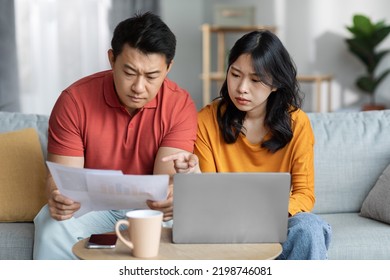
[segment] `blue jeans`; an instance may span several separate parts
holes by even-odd
[[[35,229],[33,259],[50,260],[64,260],[77,259],[75,255],[72,252],[73,245],[81,239],[87,238],[92,234],[102,233],[114,231],[116,222],[120,219],[124,219],[126,212],[130,211],[133,209],[121,210],[97,211],[88,213],[80,217],[61,221],[54,220],[50,215],[49,210],[47,205],[45,205],[34,219]],[[163,226],[165,226],[166,222],[163,222]]]
[[[331,226],[318,216],[312,213],[302,212],[290,217],[288,221],[288,231],[287,240],[282,244],[283,250],[281,254],[277,259],[280,260],[323,260],[328,258],[327,253],[330,244],[332,232],[331,231]]]
[[[72,218],[67,220],[61,221],[54,220],[50,215],[49,210],[47,205],[45,205],[34,219],[35,229],[33,259],[50,260],[63,260],[76,259],[76,256],[72,252],[72,246],[78,241],[89,236],[94,233],[102,233],[114,231],[116,221],[125,217],[126,210],[116,211],[102,211],[90,212],[78,218]]]
[[[33,258],[46,260],[53,259],[61,260],[76,259],[75,255],[72,252],[72,246],[80,239],[88,237],[93,233],[101,233],[113,231],[117,220],[124,218],[125,214],[128,210],[90,212],[76,219],[72,218],[64,221],[57,221],[51,218],[47,205],[43,207],[34,220],[35,227],[34,252]],[[289,219],[287,240],[283,244],[283,252],[277,259],[326,259],[331,236],[331,229],[329,225],[314,214],[308,213],[299,213]]]

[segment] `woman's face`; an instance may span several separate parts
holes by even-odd
[[[233,103],[239,110],[247,112],[247,114],[261,114],[265,112],[267,100],[272,91],[276,91],[276,88],[272,88],[260,81],[259,77],[256,74],[252,62],[252,58],[250,54],[242,54],[230,67],[227,76],[227,83],[229,95]]]

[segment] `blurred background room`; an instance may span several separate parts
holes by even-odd
[[[245,8],[251,12],[248,18],[239,19],[248,20],[254,26],[262,25],[275,27],[275,31],[287,48],[296,64],[301,83],[301,88],[305,95],[304,107],[305,111],[332,111],[359,110],[361,105],[370,98],[355,86],[355,79],[365,71],[363,64],[351,54],[345,41],[351,35],[346,27],[352,25],[352,19],[355,14],[364,14],[376,22],[382,20],[390,24],[390,1],[386,0],[243,0],[239,1],[227,0],[53,0],[1,0],[0,5],[0,111],[16,111],[48,115],[61,91],[79,78],[109,68],[107,56],[113,30],[118,22],[139,12],[151,11],[160,15],[177,36],[177,53],[169,77],[190,92],[199,110],[204,104],[204,76],[202,76],[205,50],[202,40],[202,24],[222,24],[217,12],[222,7],[230,7],[236,11]],[[376,100],[386,104],[390,109],[390,77],[386,78],[376,92]],[[234,33],[225,35],[227,50],[241,34]],[[210,60],[216,56],[217,49],[216,38],[211,36]],[[386,56],[378,70],[390,68],[390,57]],[[218,96],[218,82],[211,85],[211,98]],[[390,39],[386,38],[378,47],[385,49],[390,47]],[[317,83],[316,77],[329,77]],[[209,62],[212,68],[217,66],[214,60]]]

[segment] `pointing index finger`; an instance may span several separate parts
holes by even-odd
[[[179,159],[180,157],[180,155],[178,154],[174,154],[172,155],[166,156],[161,159],[163,162],[173,161]]]

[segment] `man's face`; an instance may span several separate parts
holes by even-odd
[[[171,67],[172,63],[167,66],[165,56],[161,54],[145,54],[136,49],[125,44],[121,53],[114,59],[112,50],[109,50],[108,54],[113,74],[116,92],[122,105],[127,109],[130,114],[141,108],[155,97],[159,91],[161,86]]]

